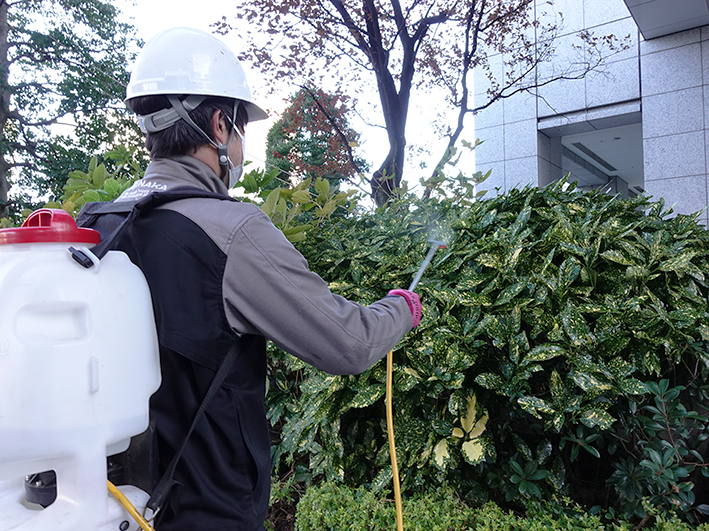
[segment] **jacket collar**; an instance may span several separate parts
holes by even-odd
[[[119,197],[116,201],[125,201],[138,200],[153,192],[164,191],[178,187],[191,186],[219,194],[228,195],[228,191],[225,184],[218,177],[208,165],[193,157],[186,155],[169,158],[158,158],[151,161],[146,170],[144,177],[136,182]]]

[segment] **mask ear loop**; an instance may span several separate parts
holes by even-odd
[[[228,148],[233,136],[233,129],[230,135],[229,140],[225,146],[216,142],[192,120],[183,104],[176,95],[168,95],[167,97],[172,106],[180,117],[186,121],[191,127],[201,133],[217,150],[219,166],[220,166],[221,174],[220,178],[224,178],[228,173],[229,165]],[[188,97],[185,101],[189,100]]]
[[[230,135],[229,144],[231,143],[233,136],[234,132],[236,132],[241,140],[242,154],[242,165],[245,160],[245,137],[243,133],[239,129],[236,125],[236,119],[238,108],[242,103],[235,101],[232,120],[227,117],[229,121],[232,129]]]
[[[237,112],[240,103],[236,99],[234,102],[232,119],[225,115],[226,120],[230,123],[231,129],[228,141],[226,145],[221,145],[217,146],[218,157],[222,175],[222,179],[227,179],[229,172],[229,165],[234,163],[228,158],[228,148],[233,139],[235,130],[238,133],[242,141],[242,160],[245,156],[244,147],[244,137],[235,125]],[[227,186],[229,186],[227,181]]]

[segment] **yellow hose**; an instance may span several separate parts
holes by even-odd
[[[393,351],[390,351],[387,356],[386,391],[386,415],[388,436],[393,476],[393,482],[397,523],[397,531],[403,531],[403,516],[399,474],[396,453],[394,433],[392,403],[393,373]]]
[[[135,508],[133,505],[117,487],[112,482],[107,480],[108,488],[109,491],[121,504],[134,519],[144,531],[156,531],[150,525]]]

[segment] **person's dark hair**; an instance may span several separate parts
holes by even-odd
[[[205,137],[183,120],[179,120],[169,128],[155,133],[146,133],[146,146],[152,158],[164,158],[173,156],[193,154],[199,147],[209,143]],[[210,97],[202,102],[196,109],[192,110],[189,114],[193,121],[214,140],[211,133],[211,120],[215,111],[220,111],[227,119],[227,125],[232,118],[233,110],[233,99],[218,97]],[[166,96],[161,95],[145,96],[131,99],[127,103],[129,109],[141,117],[171,106]],[[248,120],[247,113],[243,105],[239,105],[236,116],[236,125],[242,133]],[[185,99],[182,95],[179,99]]]

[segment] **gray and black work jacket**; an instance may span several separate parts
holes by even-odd
[[[182,441],[214,375],[229,348],[236,342],[239,352],[232,369],[188,443],[174,476],[182,486],[177,513],[160,522],[159,531],[247,531],[263,529],[269,498],[271,463],[269,433],[264,404],[266,373],[265,338],[308,363],[332,374],[359,374],[385,355],[412,326],[411,313],[403,297],[387,297],[366,307],[331,293],[323,279],[308,270],[306,261],[260,209],[251,204],[224,199],[188,198],[165,204],[137,218],[117,244],[144,273],[151,291],[160,345],[162,384],[150,402],[151,418],[156,430],[161,473]],[[144,178],[138,181],[116,201],[137,200],[152,192],[187,186],[227,195],[226,186],[205,163],[189,156],[151,161]]]

